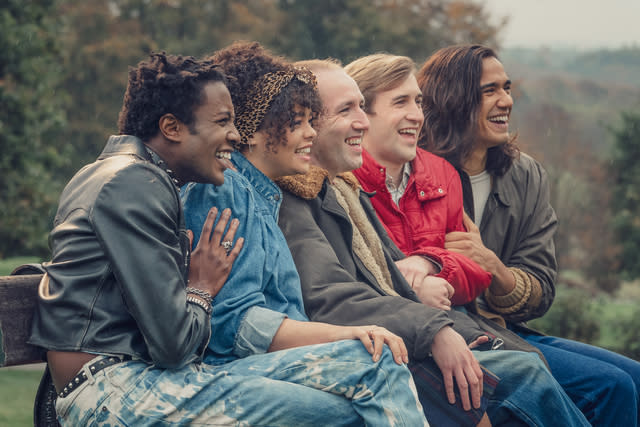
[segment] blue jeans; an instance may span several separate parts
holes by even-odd
[[[566,392],[594,426],[638,426],[638,402],[640,386],[640,363],[618,354],[598,347],[566,339],[549,336],[542,336],[518,332],[519,335],[542,352],[547,360],[553,375]]]
[[[573,403],[553,377],[537,354],[517,351],[500,350],[490,351],[474,351],[473,352],[477,359],[485,368],[494,373],[500,378],[493,395],[490,399],[487,413],[493,425],[510,426],[561,426],[565,427],[580,426],[589,426],[588,422],[580,411]]]
[[[412,426],[427,425],[408,368],[394,363],[390,350],[386,349],[379,361],[375,363],[359,341],[341,341],[333,343],[310,346],[252,356],[222,365],[191,364],[176,370],[162,369],[141,361],[132,361],[116,364],[91,376],[87,365],[83,368],[91,378],[65,398],[59,398],[56,403],[56,410],[61,424],[70,426],[117,425],[121,426],[172,425],[255,425],[282,426],[357,425],[384,426]]]
[[[412,374],[425,415],[430,425],[440,427],[457,426],[455,427],[476,426],[486,412],[489,400],[494,391],[499,379],[492,373],[483,368],[483,391],[480,408],[476,409],[472,407],[468,412],[464,410],[458,387],[454,387],[455,399],[455,404],[449,404],[446,394],[443,375],[440,369],[432,358],[427,358],[423,360],[409,362],[408,367]]]

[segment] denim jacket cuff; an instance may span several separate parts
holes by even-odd
[[[266,353],[276,333],[284,319],[287,317],[285,314],[262,307],[254,306],[249,309],[239,327],[234,346],[234,352],[236,356],[243,358],[255,354],[259,354]]]

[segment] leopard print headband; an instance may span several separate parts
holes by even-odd
[[[257,130],[262,122],[270,105],[273,100],[294,78],[307,85],[312,85],[315,89],[317,85],[315,77],[310,71],[305,68],[299,67],[292,67],[290,70],[267,73],[255,81],[244,97],[245,101],[236,107],[236,112],[235,125],[240,134],[241,138],[240,145],[248,145],[249,140]]]

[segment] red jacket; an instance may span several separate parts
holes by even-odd
[[[462,187],[458,173],[446,160],[418,148],[416,158],[411,162],[412,172],[406,189],[397,206],[393,201],[385,183],[386,169],[377,163],[368,152],[363,151],[363,166],[354,172],[365,191],[376,193],[371,200],[379,218],[384,225],[386,230],[398,247],[407,255],[425,255],[438,261],[442,266],[442,270],[437,276],[445,279],[454,287],[455,293],[452,299],[452,305],[463,305],[470,302],[489,286],[492,276],[472,260],[463,255],[444,249],[445,234],[454,231],[465,231],[462,221],[463,215]]]

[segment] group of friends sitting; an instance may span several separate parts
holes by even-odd
[[[256,42],[237,42],[204,58],[156,53],[130,70],[116,136],[111,136],[99,158],[79,171],[63,190],[50,239],[53,258],[45,264],[30,342],[44,350],[57,393],[56,412],[61,425],[406,426],[638,426],[640,363],[607,350],[533,331],[524,322],[544,315],[553,302],[557,269],[553,239],[558,220],[551,206],[546,172],[536,160],[519,151],[508,125],[513,105],[510,79],[493,49],[478,45],[457,45],[438,50],[419,68],[409,57],[386,54],[367,55],[344,66],[333,58],[293,62],[269,51]]]

